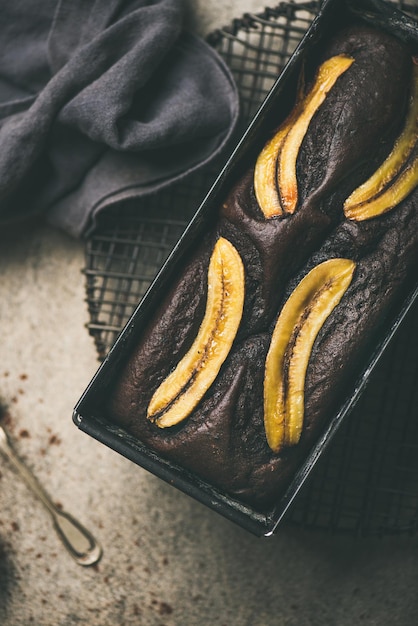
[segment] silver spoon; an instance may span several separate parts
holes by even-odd
[[[43,504],[52,516],[53,522],[55,529],[69,553],[78,564],[84,566],[90,566],[96,564],[100,559],[102,555],[102,548],[98,542],[86,528],[69,514],[59,508],[55,505],[34,476],[18,457],[4,428],[0,424],[0,450],[9,460],[17,470],[21,477],[32,491]]]

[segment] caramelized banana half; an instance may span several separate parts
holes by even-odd
[[[296,172],[296,161],[304,137],[308,129],[311,120],[340,75],[350,67],[354,59],[345,55],[337,55],[324,62],[319,69],[313,86],[306,96],[297,104],[293,112],[281,126],[273,138],[269,141],[261,152],[257,160],[254,173],[254,188],[257,201],[263,214],[266,219],[286,213],[293,213],[297,207],[298,194]]]
[[[266,145],[257,159],[254,174],[254,189],[257,201],[265,218],[269,219],[275,216],[279,216],[284,213],[277,187],[277,160],[285,138],[290,129],[292,123],[290,117],[282,125],[272,139]]]
[[[351,282],[356,263],[347,259],[337,258],[322,263],[310,271],[297,286],[285,304],[280,314],[273,333],[270,347],[266,359],[264,385],[264,420],[267,443],[273,451],[277,452],[284,446],[290,446],[298,443],[301,435],[304,417],[304,396],[305,376],[314,342],[325,321],[340,301]]]
[[[400,203],[415,187],[418,183],[418,156],[416,151],[418,140],[418,66],[414,64],[413,69],[411,94],[404,127],[402,132],[396,141],[392,150],[386,159],[371,177],[354,191],[347,199],[344,205],[344,212],[347,218],[358,221],[362,221],[376,217],[390,210]]]
[[[293,213],[297,207],[298,194],[296,172],[296,161],[302,142],[312,118],[341,74],[342,74],[353,64],[354,58],[344,55],[337,55],[327,60],[320,67],[314,85],[305,98],[301,113],[287,134],[280,152],[278,162],[278,187],[282,205],[287,213]]]
[[[232,244],[226,239],[221,237],[217,242],[212,253],[209,265],[206,311],[198,333],[191,347],[172,372],[162,383],[153,395],[148,407],[147,418],[162,428],[173,426],[185,419],[193,410],[214,381],[231,348],[241,320],[244,302],[245,281],[243,264],[240,255]]]

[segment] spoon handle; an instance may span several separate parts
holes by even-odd
[[[102,549],[100,545],[90,532],[77,520],[66,512],[58,508],[53,502],[35,477],[18,457],[4,428],[0,425],[0,450],[9,460],[32,491],[43,504],[52,516],[54,527],[58,535],[66,548],[76,562],[81,565],[86,566],[92,565],[96,563],[100,560],[102,553]]]

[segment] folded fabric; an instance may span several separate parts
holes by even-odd
[[[127,198],[139,198],[169,184],[206,163],[219,154],[232,134],[238,115],[238,96],[230,72],[219,56],[202,40],[182,30],[182,0],[97,0],[90,2],[78,0],[0,0],[0,142],[0,223],[39,213],[46,213],[51,222],[76,236],[84,234],[93,226],[98,213],[106,207]]]

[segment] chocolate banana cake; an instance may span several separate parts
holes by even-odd
[[[167,294],[120,371],[108,403],[108,417],[166,459],[171,460],[237,500],[264,512],[272,507],[345,396],[390,315],[415,280],[418,255],[418,71],[412,50],[395,36],[363,23],[354,23],[341,30],[316,56],[305,61],[290,110],[278,110],[277,127],[271,130],[219,208],[212,229],[194,246]]]

